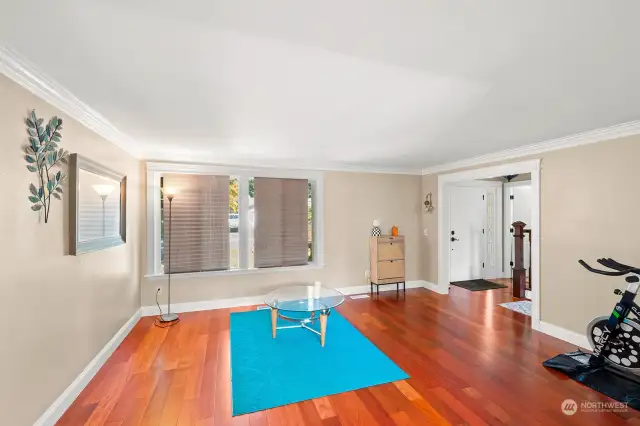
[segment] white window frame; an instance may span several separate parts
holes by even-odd
[[[221,271],[198,272],[178,274],[183,277],[210,275],[228,275],[275,272],[284,271],[297,271],[311,269],[320,269],[324,267],[324,194],[323,185],[324,173],[320,171],[298,170],[288,170],[264,168],[254,168],[210,165],[167,163],[147,162],[147,273],[144,277],[164,277],[160,256],[160,227],[161,219],[160,178],[166,173],[217,175],[227,175],[237,178],[239,182],[239,205],[240,219],[238,231],[240,235],[239,269],[232,269]],[[256,177],[306,179],[310,182],[312,190],[313,238],[313,260],[306,265],[285,267],[263,268],[248,268],[249,233],[249,216],[241,213],[248,210],[248,179]]]

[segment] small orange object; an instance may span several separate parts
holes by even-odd
[[[392,236],[398,236],[398,227],[394,225],[391,229],[391,232]]]

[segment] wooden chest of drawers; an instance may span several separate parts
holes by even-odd
[[[370,267],[371,289],[373,293],[373,285],[396,284],[399,290],[399,283],[405,283],[405,245],[403,236],[395,236],[383,235],[378,237],[370,236]]]

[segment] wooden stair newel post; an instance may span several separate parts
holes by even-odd
[[[512,223],[514,230],[514,245],[515,249],[513,273],[513,296],[517,298],[525,298],[526,282],[526,270],[524,267],[524,238],[525,234],[524,229],[526,224],[520,221]]]

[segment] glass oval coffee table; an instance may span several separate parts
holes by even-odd
[[[265,302],[271,309],[272,337],[276,338],[276,329],[303,328],[319,335],[322,348],[325,344],[327,320],[331,310],[344,302],[344,295],[335,289],[316,285],[292,285],[278,289],[267,294]],[[286,321],[294,322],[294,325],[277,327],[278,317]],[[320,332],[310,327],[319,319],[320,323]]]

